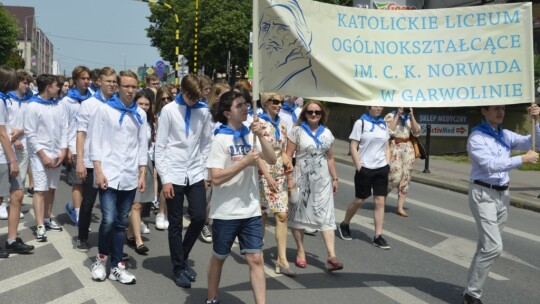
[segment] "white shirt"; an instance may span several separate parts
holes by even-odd
[[[9,123],[8,112],[5,105],[3,100],[1,98],[0,100],[0,125],[4,125],[6,129],[7,135],[6,133],[7,138],[11,138],[9,136],[10,131],[9,130]],[[0,164],[8,164],[9,162],[7,159],[2,146],[0,144]]]
[[[147,145],[148,141],[147,137],[146,128],[147,120],[145,112],[141,108],[136,108],[143,122],[141,125],[132,113],[126,113],[121,126],[119,122],[122,112],[113,108],[106,104],[101,104],[96,112],[92,128],[92,133],[89,157],[93,161],[100,161],[103,173],[108,181],[108,187],[118,190],[132,190],[138,187],[139,166],[147,166]]]
[[[86,137],[84,145],[83,156],[83,160],[86,168],[93,168],[93,164],[89,156],[90,147],[93,131],[92,127],[96,113],[98,109],[103,102],[93,96],[81,103],[79,110],[76,116],[76,120],[78,123],[77,132],[81,131],[86,133]]]
[[[191,114],[189,128],[189,135],[186,137],[185,120],[186,106],[180,105],[176,102],[171,102],[162,108],[159,118],[155,147],[155,164],[163,184],[171,183],[177,185],[195,184],[206,177],[205,166],[209,151],[212,138],[212,128],[210,114],[208,108],[191,109]]]
[[[289,112],[282,109],[281,109],[279,113],[280,114],[278,114],[282,121],[286,123],[287,127],[287,132],[289,132],[292,128],[294,125],[292,113]],[[294,110],[295,115],[296,113],[297,118],[299,118],[302,110],[302,108],[298,107]]]
[[[68,137],[69,149],[74,156],[76,153],[76,135],[78,127],[77,114],[81,105],[80,102],[68,96],[63,97],[59,103],[63,106],[66,112],[67,117],[68,121]]]
[[[254,166],[248,166],[228,181],[219,186],[214,186],[212,192],[210,218],[230,220],[231,219],[244,219],[261,215],[259,184],[257,168]],[[238,162],[243,160],[252,147],[253,137],[251,133],[245,136],[248,146],[244,146],[240,138],[235,145],[232,135],[218,134],[214,137],[207,163],[207,168],[211,168],[224,169],[233,165]]]
[[[388,127],[377,124],[373,126],[373,123],[359,118],[355,123],[349,138],[357,141],[360,143],[358,151],[360,159],[361,166],[370,169],[376,169],[381,168],[387,165],[386,154],[386,145],[390,137],[388,131]],[[362,120],[363,122],[363,133],[362,130]],[[374,127],[372,131],[370,130]]]
[[[27,107],[24,119],[24,130],[27,140],[29,157],[37,157],[37,152],[43,150],[49,158],[53,160],[57,158],[63,148],[68,148],[68,123],[65,110],[61,105],[57,103],[51,105],[43,104],[36,102],[30,102]]]
[[[6,103],[9,120],[9,124],[11,129],[24,129],[24,117],[28,103],[28,100],[21,102],[19,107],[19,101],[9,98]],[[23,134],[17,138],[26,149],[26,138],[23,132]]]

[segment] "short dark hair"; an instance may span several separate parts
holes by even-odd
[[[0,66],[0,92],[6,93],[17,89],[19,84],[19,83],[16,70],[12,68],[8,67]]]
[[[44,92],[47,88],[48,86],[53,84],[54,82],[58,82],[58,79],[56,75],[48,74],[42,74],[38,76],[36,80],[38,88],[38,93],[40,94]]]
[[[191,74],[187,74],[189,75],[184,76],[181,81],[181,92],[185,94],[190,99],[194,101],[196,101],[200,99],[202,91],[200,84],[199,78],[197,75]]]
[[[237,91],[231,89],[230,91],[223,93],[220,98],[218,102],[214,103],[211,110],[212,118],[214,122],[219,122],[223,124],[228,124],[228,118],[224,114],[225,111],[230,111],[233,103],[235,99],[240,97],[243,98],[243,95]]]

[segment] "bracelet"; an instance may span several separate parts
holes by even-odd
[[[340,179],[336,178],[333,178],[332,181],[338,181]]]

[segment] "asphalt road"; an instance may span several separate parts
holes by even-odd
[[[383,234],[392,248],[387,251],[372,246],[373,228],[372,216],[373,205],[370,198],[354,218],[351,225],[353,241],[345,241],[336,236],[336,252],[345,265],[344,270],[330,274],[324,271],[326,252],[321,236],[305,236],[308,265],[307,269],[297,269],[299,273],[296,279],[274,274],[276,248],[272,224],[267,227],[264,252],[267,277],[267,303],[459,303],[469,264],[476,246],[476,227],[468,209],[467,196],[458,193],[413,183],[406,205],[410,218],[403,218],[395,215],[396,193],[388,197]],[[48,232],[49,242],[36,243],[32,235],[35,224],[30,198],[26,196],[24,209],[26,216],[21,225],[20,237],[37,247],[32,255],[12,255],[7,259],[0,260],[0,303],[202,303],[206,297],[206,268],[211,255],[211,245],[199,242],[195,246],[190,258],[193,267],[200,275],[189,291],[179,288],[173,283],[166,232],[154,229],[154,215],[147,219],[152,233],[144,236],[146,245],[151,249],[147,256],[141,256],[126,246],[125,250],[131,257],[127,267],[137,278],[137,284],[128,286],[112,281],[92,282],[89,268],[97,252],[97,234],[100,215],[98,208],[94,211],[95,219],[91,226],[90,243],[93,247],[88,254],[76,251],[74,247],[77,231],[63,210],[65,202],[70,199],[70,189],[63,183],[57,193],[54,211],[65,231],[58,233]],[[509,222],[503,236],[505,248],[502,256],[494,267],[485,287],[485,293],[482,299],[485,303],[537,303],[540,296],[540,262],[537,257],[540,250],[540,214],[511,207]],[[248,268],[236,247],[225,264],[221,284],[220,296],[224,303],[253,303],[248,274]],[[336,221],[340,222],[344,215],[344,210],[354,194],[353,168],[337,163],[341,186],[335,197]],[[296,254],[294,241],[290,236],[287,253],[290,262],[294,261]],[[0,242],[5,243],[7,220],[0,223]]]

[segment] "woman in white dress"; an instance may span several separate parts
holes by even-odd
[[[325,109],[319,101],[309,100],[304,106],[296,125],[291,129],[288,135],[287,154],[290,160],[296,151],[295,181],[290,176],[288,185],[289,189],[293,189],[297,183],[300,198],[298,202],[289,205],[289,225],[297,245],[297,254],[295,265],[300,268],[305,268],[307,264],[303,243],[304,229],[316,229],[320,230],[327,248],[327,271],[334,271],[343,269],[343,265],[336,257],[334,244],[336,227],[335,223],[333,195],[338,191],[338,181],[332,147],[334,138],[330,130],[324,126],[327,116]]]

